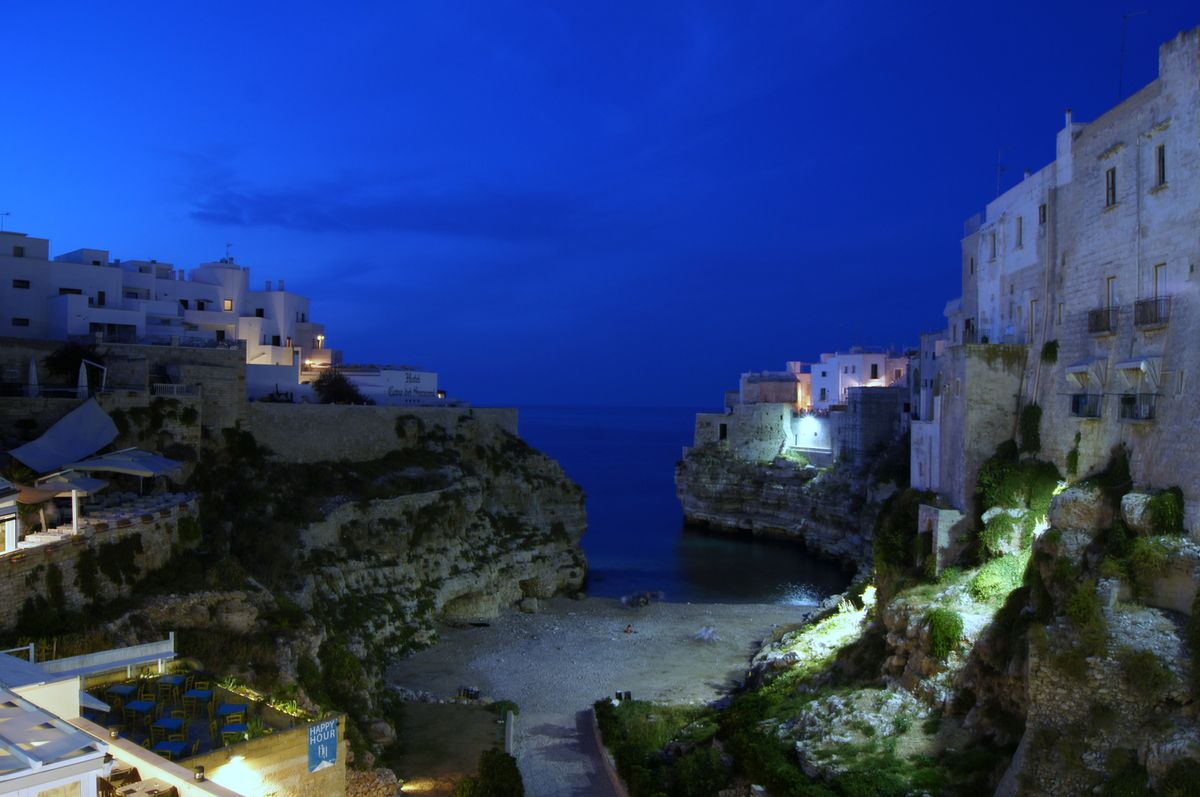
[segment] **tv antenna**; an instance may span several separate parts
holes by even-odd
[[[0,232],[3,232],[4,228],[4,218],[11,215],[11,212],[7,211],[3,211],[5,212],[0,212]]]
[[[1119,63],[1119,71],[1118,102],[1123,98],[1124,94],[1123,86],[1128,20],[1133,17],[1149,15],[1149,11],[1144,9],[1127,13],[1122,16]]]
[[[231,251],[232,243],[228,241],[225,245],[225,257],[227,261],[231,261]]]

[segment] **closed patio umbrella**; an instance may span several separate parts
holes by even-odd
[[[38,381],[38,374],[36,362],[36,358],[31,358],[29,368],[28,382],[26,390],[27,396],[32,397],[36,397],[40,395],[40,391]]]
[[[88,378],[85,363],[81,362],[80,365],[78,377],[77,398],[82,399],[86,399],[88,396]]]

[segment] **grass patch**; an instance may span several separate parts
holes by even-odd
[[[963,622],[961,616],[952,610],[941,608],[934,608],[927,613],[926,619],[930,627],[930,652],[938,659],[944,661],[958,646],[961,640],[963,632]]]
[[[968,589],[972,597],[979,602],[993,604],[1003,601],[1014,590],[1022,586],[1025,572],[1030,558],[1030,551],[998,557],[985,563],[971,580]]]

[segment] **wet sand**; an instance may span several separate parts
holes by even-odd
[[[627,689],[635,698],[674,703],[704,703],[717,698],[745,674],[748,660],[776,626],[801,623],[815,607],[751,604],[686,604],[656,603],[640,608],[626,607],[612,599],[590,598],[580,601],[561,598],[542,602],[542,610],[534,614],[508,612],[485,627],[441,628],[439,643],[396,664],[390,672],[392,684],[452,698],[460,686],[477,686],[485,697],[514,700],[520,707],[515,750],[530,797],[613,794],[597,756],[586,713],[595,700]],[[706,625],[715,628],[718,642],[697,641],[694,634]],[[633,625],[633,633],[623,633],[626,626]]]

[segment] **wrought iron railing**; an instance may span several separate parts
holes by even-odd
[[[1164,325],[1168,322],[1170,314],[1170,297],[1160,297],[1159,298],[1139,300],[1134,304],[1134,321],[1136,327],[1148,327]]]
[[[1071,416],[1081,418],[1099,418],[1101,415],[1102,395],[1098,394],[1073,394],[1071,397]]]
[[[1092,334],[1102,334],[1114,332],[1116,330],[1118,321],[1118,308],[1114,306],[1095,309],[1088,312],[1088,331]]]

